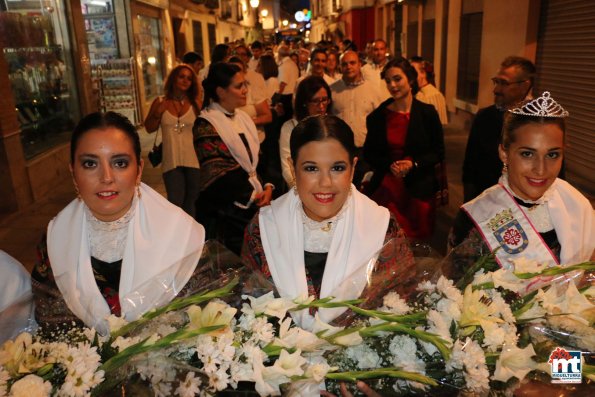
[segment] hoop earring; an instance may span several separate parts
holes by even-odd
[[[502,172],[503,174],[507,174],[508,172],[508,167],[507,163],[504,163],[503,165]]]

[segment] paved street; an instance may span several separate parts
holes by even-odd
[[[36,259],[36,247],[50,220],[76,196],[70,178],[61,184],[55,187],[51,195],[39,202],[11,215],[4,219],[0,220],[0,248],[19,260],[29,271],[33,266]],[[462,164],[467,134],[465,130],[449,125],[445,130],[445,138],[448,178],[450,191],[450,204],[438,211],[436,231],[431,245],[443,255],[446,245],[446,237],[452,221],[462,201],[462,185],[460,179],[461,164]],[[143,128],[140,132],[143,156],[145,160],[145,167],[142,180],[165,196],[165,188],[162,180],[160,168],[153,168],[147,160],[146,155],[153,145],[154,135],[148,135]]]

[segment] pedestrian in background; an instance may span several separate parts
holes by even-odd
[[[165,95],[154,100],[144,123],[147,132],[152,133],[161,128],[163,147],[162,171],[168,200],[181,208],[191,216],[195,217],[195,203],[199,193],[199,163],[193,148],[192,127],[201,109],[200,92],[195,73],[189,65],[182,64],[174,68],[168,76],[165,85]]]

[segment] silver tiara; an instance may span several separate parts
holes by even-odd
[[[539,117],[555,117],[564,118],[569,116],[568,112],[550,96],[550,92],[544,91],[541,96],[531,101],[526,103],[521,107],[509,110],[512,114]]]

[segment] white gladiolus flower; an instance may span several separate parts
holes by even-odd
[[[500,269],[491,273],[492,282],[494,283],[495,288],[501,287],[517,293],[524,291],[526,287],[525,281],[516,277],[512,271],[508,269]]]
[[[336,370],[336,367],[330,367],[326,361],[322,362],[313,364],[308,366],[305,372],[305,376],[314,379],[315,382],[319,383],[323,381],[325,377],[328,372]]]
[[[275,362],[272,368],[279,373],[289,378],[293,376],[300,376],[304,374],[304,369],[301,367],[306,363],[306,359],[301,356],[301,352],[298,348],[294,353],[290,354],[286,350],[282,350],[279,357]]]
[[[52,386],[50,382],[44,380],[40,377],[36,375],[30,374],[15,382],[13,385],[12,384],[10,397],[45,397],[49,396],[52,389]]]
[[[522,349],[517,348],[516,345],[506,346],[504,347],[496,364],[496,369],[492,378],[499,381],[506,382],[513,376],[520,380],[521,380],[531,371],[537,369],[537,364],[531,357],[535,355],[533,345],[529,344],[526,348]]]
[[[532,306],[518,317],[517,320],[525,320],[540,321],[544,321],[544,318],[543,318],[546,314],[546,312],[540,304],[536,302],[534,302]]]
[[[335,327],[331,325],[320,320],[318,313],[316,313],[312,333],[317,334],[322,331],[326,331],[321,335],[325,338],[331,337],[335,334],[344,330],[344,327]],[[361,344],[363,340],[357,331],[341,336],[335,339],[333,343],[344,346],[352,346]]]
[[[536,261],[523,257],[517,259],[513,259],[509,260],[514,264],[514,273],[538,273],[544,271],[548,267],[545,263],[543,264]]]
[[[279,337],[274,340],[273,345],[288,348],[294,348],[310,352],[315,351],[329,344],[324,340],[319,338],[313,333],[298,327],[290,327],[292,322],[291,318],[288,317],[281,323],[279,331]]]
[[[272,291],[258,298],[255,298],[251,296],[242,295],[242,299],[250,299],[250,304],[256,315],[263,314],[281,319],[285,318],[286,314],[288,310],[297,306],[298,305],[288,298],[274,298],[274,294]]]

